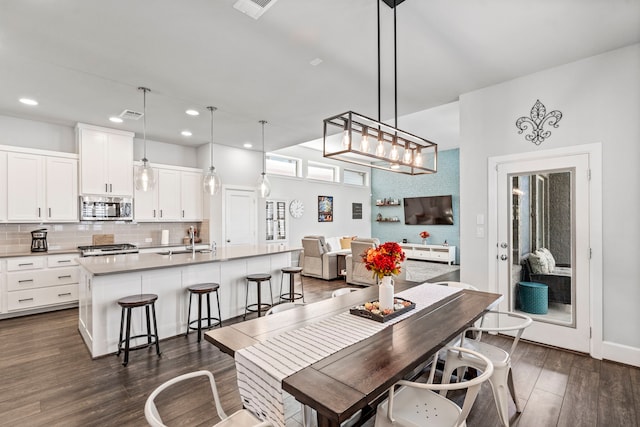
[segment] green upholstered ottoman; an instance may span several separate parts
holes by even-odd
[[[547,314],[548,310],[548,286],[545,284],[534,282],[519,282],[518,287],[518,300],[520,309],[525,312],[533,314]]]

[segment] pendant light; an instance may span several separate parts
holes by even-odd
[[[350,111],[324,119],[323,142],[323,156],[331,159],[357,164],[362,166],[412,175],[437,173],[437,144],[433,142],[405,131],[398,129],[397,50],[396,14],[397,6],[405,0],[383,0],[393,11],[394,119],[394,126],[381,122],[381,39],[380,0],[377,1],[377,24],[378,120]],[[370,145],[375,144],[375,148]]]
[[[144,154],[142,160],[142,165],[136,169],[135,178],[135,187],[137,190],[145,192],[153,189],[155,185],[155,174],[153,169],[149,164],[146,154],[147,143],[146,138],[146,96],[147,92],[150,92],[150,89],[145,87],[140,87],[137,89],[143,92],[143,128]]]
[[[265,172],[266,166],[266,159],[264,139],[264,127],[267,122],[268,121],[262,120],[258,122],[262,124],[262,157],[263,163],[262,172],[259,178],[258,183],[258,190],[261,198],[265,198],[269,196],[271,192],[271,186]]]
[[[212,106],[207,107],[211,114],[211,128],[210,151],[210,166],[209,171],[204,177],[203,182],[203,186],[204,192],[212,196],[218,193],[220,189],[221,185],[221,181],[215,170],[213,158],[214,142],[214,112],[218,109]]]

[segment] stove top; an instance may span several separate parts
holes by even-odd
[[[93,256],[110,255],[132,253],[138,253],[138,249],[136,245],[125,243],[121,244],[94,245],[86,246],[78,246],[78,248],[81,252],[81,256],[85,257],[88,256]]]

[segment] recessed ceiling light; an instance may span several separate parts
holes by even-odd
[[[35,99],[24,98],[20,98],[19,101],[24,104],[27,105],[32,106],[36,106],[38,105],[38,101],[34,100]]]
[[[192,132],[187,130],[183,130],[182,132],[181,130],[181,135],[184,135],[182,136],[188,137],[192,136]]]
[[[198,116],[200,114],[199,111],[198,111],[194,109],[188,109],[184,112],[188,115],[194,116]]]
[[[116,123],[123,123],[123,119],[122,119],[119,117],[113,116],[109,118],[110,121]]]
[[[250,143],[245,143],[242,145],[246,148],[252,148],[252,144]]]
[[[319,58],[316,58],[309,62],[313,66],[317,66],[323,62],[323,60]]]

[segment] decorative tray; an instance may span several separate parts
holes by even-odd
[[[393,311],[384,314],[382,311],[378,310],[379,302],[377,301],[368,302],[362,305],[357,306],[350,309],[351,314],[384,323],[402,314],[415,308],[415,303],[399,297],[394,297],[394,307]]]

